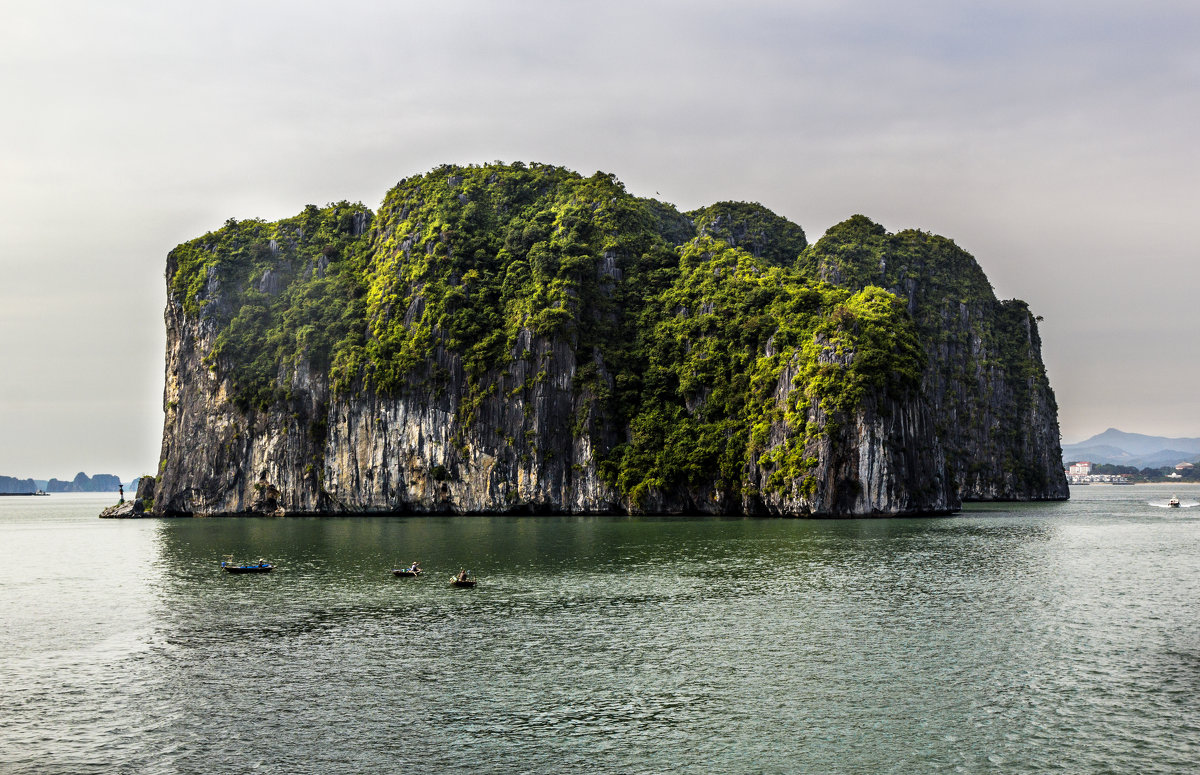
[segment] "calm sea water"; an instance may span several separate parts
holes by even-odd
[[[383,772],[785,773],[1178,773],[1200,771],[1200,508],[1169,510],[1161,506],[1175,491],[1188,503],[1200,492],[1186,487],[1076,487],[1068,504],[976,505],[951,518],[857,521],[622,518],[376,518],[99,521],[95,515],[111,496],[0,497],[0,773]],[[230,553],[279,564],[269,576],[229,576],[217,564]],[[428,572],[422,579],[395,579],[388,570],[417,558]],[[445,581],[463,566],[477,573],[478,589],[451,589]]]

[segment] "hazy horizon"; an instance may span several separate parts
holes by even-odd
[[[334,14],[324,4],[271,2],[178,7],[120,0],[100,6],[81,2],[14,8],[0,34],[0,86],[10,113],[0,125],[4,218],[0,223],[0,353],[0,474],[28,478],[155,472],[162,424],[164,269],[168,250],[233,218],[276,220],[313,205],[349,198],[375,209],[391,184],[444,163],[535,161],[615,174],[631,192],[691,209],[723,199],[757,201],[804,227],[811,243],[840,220],[861,212],[892,231],[915,227],[950,237],[978,259],[1000,298],[1022,298],[1042,317],[1043,356],[1058,401],[1063,443],[1079,442],[1112,427],[1153,436],[1200,437],[1199,369],[1185,337],[1200,324],[1193,226],[1200,161],[1192,131],[1200,114],[1200,9],[1181,1],[1132,6],[1118,3],[927,3],[915,8],[879,3],[612,3],[583,10],[564,4],[451,2],[427,7],[349,1]]]

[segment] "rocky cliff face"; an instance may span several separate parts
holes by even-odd
[[[632,197],[608,174],[582,178],[559,168],[515,165],[440,169],[397,185],[376,214],[345,202],[276,223],[237,222],[177,248],[168,259],[166,422],[152,513],[193,515],[413,512],[452,513],[702,513],[852,516],[947,512],[957,508],[963,469],[954,457],[980,437],[963,419],[965,399],[931,392],[957,390],[933,377],[942,344],[924,340],[909,299],[874,288],[820,284],[794,253],[807,250],[801,229],[758,206],[730,202],[683,216],[668,205]],[[1042,453],[1041,434],[1056,433],[1052,396],[1015,378],[1009,363],[988,364],[977,373],[1000,407],[988,421],[1032,423],[1006,451]],[[1036,359],[1036,328],[1029,327],[1022,346]],[[1050,486],[1027,497],[1056,497]]]
[[[1067,499],[1068,492],[1062,466],[1056,402],[1043,367],[1037,321],[1023,301],[998,301],[983,271],[971,256],[948,239],[913,230],[892,234],[860,215],[832,228],[803,258],[806,270],[826,280],[853,288],[874,285],[886,288],[903,299],[918,328],[927,357],[920,388],[930,404],[940,445],[945,451],[952,481],[963,500],[1022,500]]]

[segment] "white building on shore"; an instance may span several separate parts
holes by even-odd
[[[1131,484],[1128,476],[1120,474],[1091,474],[1093,464],[1087,460],[1070,464],[1064,472],[1069,485],[1082,485],[1098,483],[1111,484]]]

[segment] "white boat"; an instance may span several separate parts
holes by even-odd
[[[1173,496],[1167,503],[1167,506],[1173,508],[1180,508],[1180,502],[1178,498]]]

